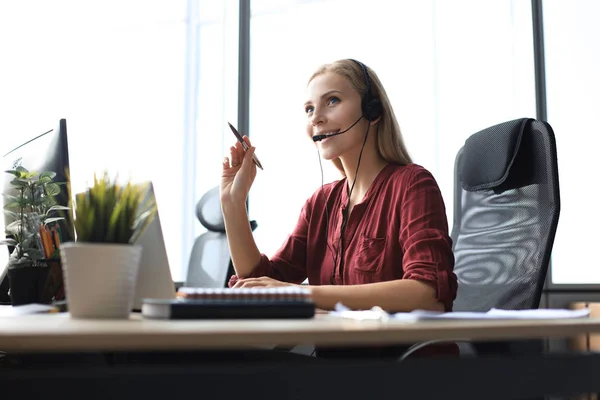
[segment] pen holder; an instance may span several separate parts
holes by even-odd
[[[53,302],[51,301],[64,299],[63,285],[61,263],[61,259],[43,259],[33,261],[25,266],[21,265],[9,265],[8,272],[10,291],[11,304],[14,306],[35,303],[49,304]]]
[[[41,297],[41,303],[50,304],[55,301],[60,301],[65,299],[64,282],[62,270],[62,263],[60,258],[53,259],[49,259],[45,260],[48,266],[48,272],[47,276]]]

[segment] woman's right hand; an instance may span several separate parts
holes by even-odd
[[[249,147],[247,151],[244,150],[240,142],[236,142],[235,146],[230,146],[230,157],[223,160],[221,185],[220,189],[221,203],[232,204],[244,204],[256,175],[256,166],[252,159],[255,149],[251,144],[248,136],[242,137]]]

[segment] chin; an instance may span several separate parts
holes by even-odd
[[[330,161],[335,159],[339,157],[339,153],[337,152],[332,151],[329,149],[325,150],[321,150],[321,157],[325,160]]]

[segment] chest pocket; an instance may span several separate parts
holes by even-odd
[[[361,235],[359,245],[358,243],[356,258],[356,262],[354,266],[356,271],[363,274],[376,274],[380,273],[383,265],[383,261],[386,243],[386,237],[372,238]]]

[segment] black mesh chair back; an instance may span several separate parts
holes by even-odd
[[[453,240],[455,259],[455,272],[458,278],[458,292],[453,309],[457,311],[487,311],[492,308],[513,309],[527,309],[538,308],[547,271],[560,211],[560,203],[556,145],[553,131],[549,124],[537,120],[525,118],[502,123],[480,131],[468,138],[456,157],[455,172],[454,224],[451,235]]]

